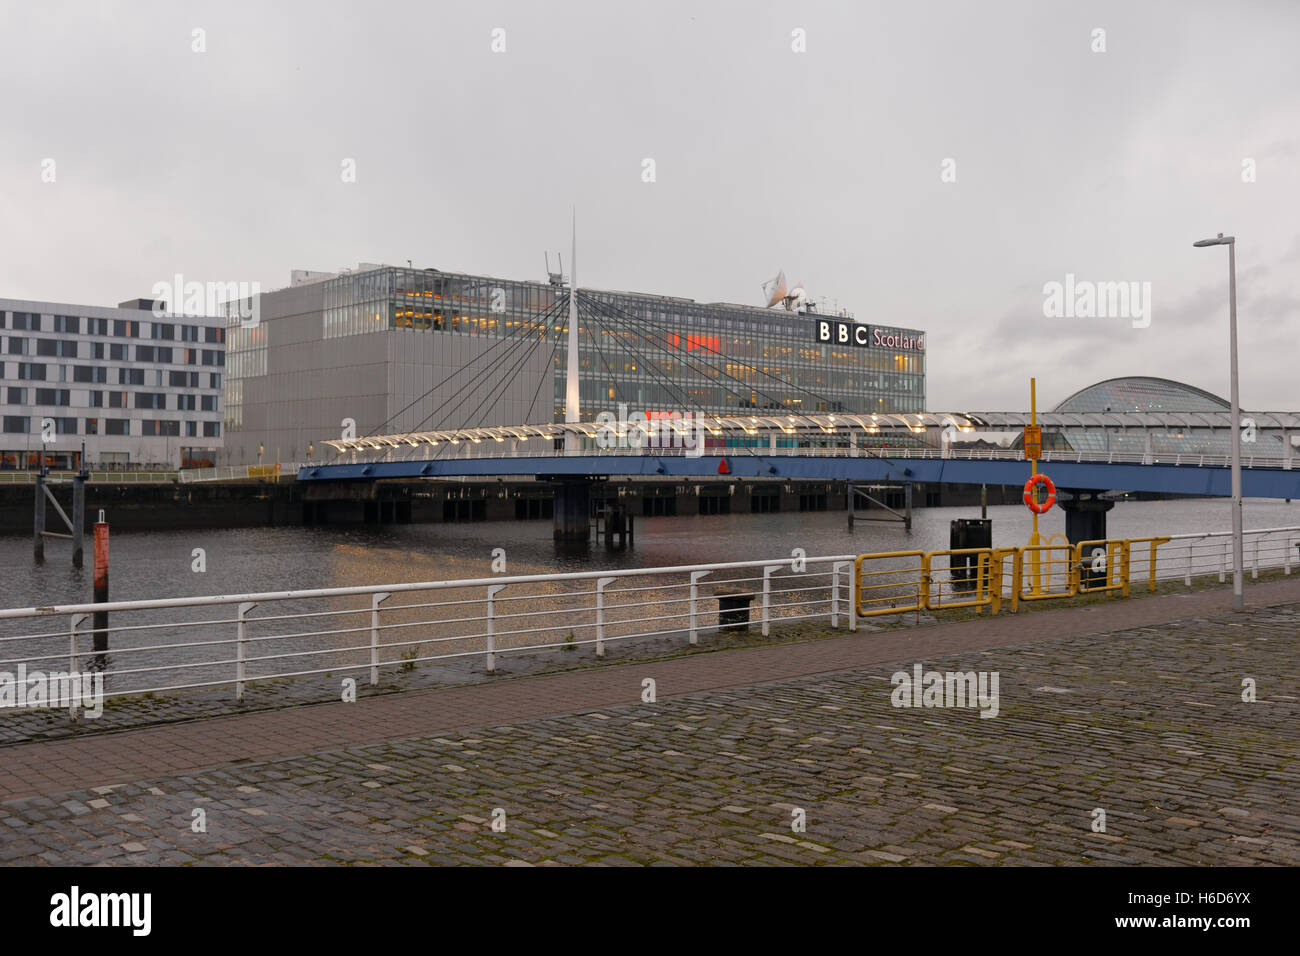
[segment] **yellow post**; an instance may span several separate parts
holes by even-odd
[[[1032,581],[1032,591],[1035,595],[1042,593],[1041,564],[1041,552],[1034,549],[1031,553]],[[1039,534],[1038,521],[1039,516],[1037,512],[1032,512],[1033,526],[1029,544],[1031,548],[1044,544]],[[1036,426],[1036,379],[1031,376],[1031,425]],[[1037,458],[1031,458],[1031,476],[1037,476]],[[1035,497],[1037,492],[1035,487]]]

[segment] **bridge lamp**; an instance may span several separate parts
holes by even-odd
[[[1235,237],[1219,234],[1215,238],[1201,240],[1193,243],[1194,247],[1202,247],[1224,245],[1228,246],[1229,272],[1231,409],[1232,431],[1231,442],[1231,501],[1233,540],[1233,608],[1238,611],[1244,607],[1243,583],[1243,554],[1240,443],[1241,437],[1238,372],[1235,258]]]

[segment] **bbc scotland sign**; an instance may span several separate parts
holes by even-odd
[[[924,337],[919,335],[908,335],[878,327],[858,323],[829,320],[816,320],[816,341],[821,344],[843,345],[864,348],[880,348],[905,351],[924,351]]]

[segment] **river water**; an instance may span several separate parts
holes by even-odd
[[[635,546],[623,551],[608,551],[594,542],[588,550],[559,550],[552,539],[551,521],[365,526],[256,528],[118,532],[111,536],[111,600],[124,600],[384,584],[492,576],[493,549],[504,549],[509,575],[664,566],[789,557],[793,548],[803,548],[808,556],[947,548],[950,520],[980,517],[979,506],[916,509],[911,535],[895,522],[858,520],[850,533],[844,512],[637,518]],[[51,538],[42,567],[34,564],[29,536],[0,535],[0,606],[13,608],[92,601],[89,535],[84,569],[72,569],[68,542]],[[1119,502],[1107,517],[1110,538],[1231,530],[1227,499]],[[1244,504],[1245,528],[1300,526],[1300,503],[1254,498]],[[995,547],[1025,544],[1031,529],[1031,516],[1022,505],[989,506]],[[1055,508],[1040,520],[1040,534],[1064,533],[1064,514]],[[194,549],[203,549],[206,571],[195,572]]]

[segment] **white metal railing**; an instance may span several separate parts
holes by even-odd
[[[1156,545],[1156,581],[1181,581],[1190,588],[1194,580],[1213,579],[1223,583],[1230,579],[1232,572],[1232,532],[1207,532],[1164,536],[1167,540]],[[1243,530],[1243,571],[1253,579],[1257,579],[1261,571],[1281,571],[1288,576],[1300,561],[1300,526]],[[1045,593],[1064,593],[1072,560],[1073,549],[1067,551],[1062,535],[1059,542],[1051,545],[1054,550],[1041,552],[1042,586]],[[1151,545],[1143,537],[1131,547],[1129,574],[1133,594],[1140,594],[1145,590],[1151,571]],[[1001,583],[1003,597],[1009,597],[1016,586],[1011,560],[1003,562]],[[1092,560],[1100,559],[1102,568],[1108,558],[1104,548],[1094,548]],[[1031,564],[1026,560],[1020,585],[1025,586],[1031,571]]]
[[[1158,546],[1156,576],[1159,581],[1182,578],[1189,587],[1193,579],[1213,575],[1224,583],[1232,573],[1232,532],[1210,532],[1210,533],[1171,535],[1169,542]],[[1300,526],[1243,531],[1243,569],[1254,580],[1261,570],[1282,570],[1288,576],[1300,557],[1296,547],[1300,542]],[[1148,552],[1144,548],[1132,558],[1134,580],[1147,569]]]
[[[853,555],[487,578],[0,610],[0,669],[93,670],[105,674],[105,696],[232,686],[241,701],[249,682],[362,672],[376,685],[380,670],[462,658],[480,658],[490,674],[502,654],[590,645],[601,658],[608,643],[639,638],[680,635],[693,645],[718,626],[718,600],[721,589],[750,595],[752,618],[766,636],[774,623],[827,619],[832,627],[856,628]],[[107,613],[107,651],[94,650],[95,613]]]

